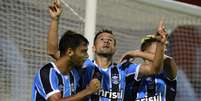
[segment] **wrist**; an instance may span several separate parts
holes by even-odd
[[[163,44],[166,44],[167,40],[165,38],[161,38],[161,36],[156,36],[157,41]]]
[[[165,46],[166,45],[165,42],[160,41],[158,42],[161,46]]]
[[[82,99],[82,98],[87,96],[91,94],[89,90],[87,88],[81,91],[76,94],[77,98]]]
[[[58,21],[59,20],[59,16],[55,17],[51,17],[52,21]]]
[[[91,95],[93,93],[92,89],[91,91],[89,87],[88,86],[85,90],[85,92],[86,96]]]
[[[161,44],[166,45],[167,40],[165,39],[161,39],[160,42]]]

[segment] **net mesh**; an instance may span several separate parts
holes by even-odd
[[[201,29],[200,31],[201,26],[191,25],[182,25],[175,28],[170,37],[170,43],[171,43],[169,47],[169,54],[174,57],[178,66],[179,70],[178,80],[180,81],[178,84],[178,96],[181,96],[177,98],[182,101],[185,99],[186,100],[198,100],[201,96],[201,89],[200,82],[201,84],[200,76],[201,78],[200,71],[201,73],[200,69],[201,61],[200,62],[201,56],[201,48],[200,50],[201,44]]]
[[[201,43],[200,41],[201,35],[201,17],[187,14],[172,10],[156,7],[133,0],[98,0],[97,5],[97,31],[104,28],[111,29],[116,34],[118,47],[114,60],[117,61],[122,53],[129,50],[139,49],[140,39],[146,34],[154,33],[161,18],[164,17],[166,23],[170,33],[170,44],[168,48],[170,55],[174,57],[178,66],[178,84],[177,101],[197,101],[201,98],[200,71],[199,67],[201,63],[201,51],[200,47]],[[15,101],[19,100],[23,101],[27,101],[31,99],[31,89],[33,77],[38,68],[52,60],[47,55],[46,51],[47,47],[47,33],[50,21],[50,18],[48,14],[48,6],[51,2],[51,0],[0,0],[0,42],[0,97],[0,101]],[[77,18],[70,10],[63,5],[63,13],[61,16],[59,27],[59,32],[60,36],[68,29],[76,31],[80,33],[84,33],[84,23]],[[65,0],[80,16],[84,17],[85,11],[85,0]]]
[[[50,19],[48,12],[48,7],[52,0],[0,0],[0,22],[1,20],[0,29],[0,33],[1,31],[0,38],[0,61],[1,59],[0,66],[0,101],[31,101],[31,89],[33,78],[33,76],[38,68],[52,60],[47,56],[46,50],[47,48],[47,33],[49,25]],[[83,33],[84,30],[83,23],[76,18],[70,11],[71,10],[66,9],[61,17],[59,33],[64,33],[67,29],[71,29],[78,32]],[[80,15],[84,16],[84,9],[80,9],[79,7],[84,7],[84,0],[79,0],[83,5],[71,5]],[[71,4],[77,4],[72,2],[78,2],[78,0],[68,1]]]

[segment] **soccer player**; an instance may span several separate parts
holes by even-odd
[[[175,101],[176,91],[176,79],[177,69],[176,64],[173,58],[164,54],[163,65],[162,64],[163,68],[162,71],[158,74],[146,76],[142,77],[140,81],[135,81],[131,83],[129,82],[132,82],[128,80],[127,82],[131,84],[129,85],[127,85],[126,90],[127,90],[125,98],[126,101]],[[124,59],[130,57],[128,58],[135,57],[141,57],[145,59],[145,63],[148,63],[153,62],[154,56],[154,55],[156,52],[156,45],[158,42],[158,38],[153,35],[148,35],[144,38],[143,38],[141,46],[141,50],[130,51],[124,54],[122,58]]]
[[[86,38],[85,38],[81,35],[71,31],[67,31],[62,37],[59,44],[60,56],[60,57],[56,62],[52,62],[47,64],[40,69],[36,74],[35,78],[34,79],[32,90],[32,101],[76,101],[80,100],[84,97],[89,95],[95,92],[100,88],[100,84],[99,80],[95,79],[91,80],[87,88],[77,93],[77,92],[79,85],[79,75],[77,71],[74,67],[81,67],[81,66],[87,57],[88,58],[87,50],[88,42]]]
[[[162,64],[160,60],[163,58],[164,50],[164,42],[166,39],[166,33],[163,33],[163,24],[160,24],[159,29],[160,37],[159,41],[162,41],[157,44],[157,51],[154,57],[154,61],[148,64],[133,64],[124,70],[121,69],[122,65],[113,63],[113,56],[116,51],[116,41],[115,37],[111,31],[105,30],[101,31],[97,33],[94,39],[94,43],[93,50],[95,54],[95,60],[93,61],[89,60],[85,61],[85,63],[83,67],[83,79],[84,83],[83,84],[86,88],[86,86],[89,82],[91,79],[96,78],[100,80],[101,82],[101,88],[98,92],[91,96],[89,96],[89,100],[94,101],[106,101],[110,100],[114,101],[118,100],[119,101],[123,101],[123,99],[125,88],[125,80],[126,76],[133,74],[137,75],[132,79],[136,79],[138,78],[138,74],[147,75],[154,74],[159,72],[161,67],[160,65]],[[57,23],[51,23],[51,26],[48,35],[48,52],[52,57],[56,59],[59,57],[57,45],[58,36],[57,29],[58,25],[58,20],[55,20]],[[57,14],[58,19],[60,14]]]

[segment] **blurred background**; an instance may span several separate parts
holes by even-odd
[[[178,82],[177,89],[177,96],[176,101],[200,101],[201,97],[201,46],[201,7],[200,9],[201,1],[199,0],[181,0],[177,1],[169,0],[97,0],[96,21],[96,32],[104,28],[111,29],[115,34],[117,39],[118,49],[115,55],[115,61],[118,61],[122,53],[130,50],[139,49],[141,38],[145,35],[155,33],[158,25],[161,18],[163,17],[168,28],[169,38],[168,54],[173,57],[174,57],[178,66],[178,74],[177,78]],[[31,88],[34,74],[41,66],[53,60],[47,54],[47,34],[50,21],[50,18],[48,14],[48,7],[51,3],[51,0],[0,0],[0,101],[31,101]],[[59,31],[60,37],[66,30],[70,29],[78,32],[84,34],[85,27],[85,23],[68,8],[62,2],[63,12],[60,18]],[[85,17],[86,7],[86,0],[62,0],[66,3],[78,13],[80,17]]]

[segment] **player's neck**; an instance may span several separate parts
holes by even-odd
[[[55,63],[59,70],[62,74],[67,75],[71,70],[72,66],[68,61],[67,63],[68,59],[68,58],[63,57],[59,59],[55,62]]]
[[[112,63],[112,57],[106,57],[96,56],[95,61],[98,66],[102,68],[108,68]]]

